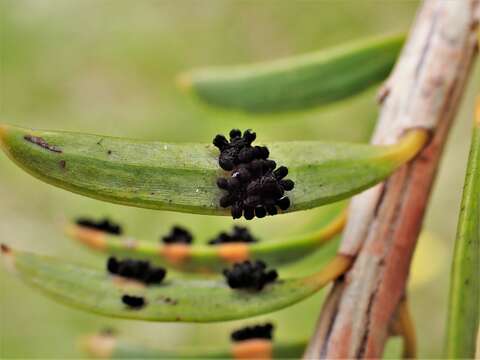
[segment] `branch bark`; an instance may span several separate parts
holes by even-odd
[[[339,253],[356,257],[354,265],[342,280],[338,281],[331,291],[319,319],[316,331],[304,356],[308,359],[329,358],[380,358],[388,335],[388,327],[404,294],[411,260],[443,148],[452,122],[456,113],[477,49],[476,33],[480,19],[480,0],[441,1],[435,0],[425,0],[420,8],[406,44],[392,74],[381,91],[381,114],[371,143],[388,144],[397,142],[404,133],[413,128],[426,128],[432,131],[431,141],[414,160],[400,169],[385,182],[353,198],[350,207],[349,219]]]

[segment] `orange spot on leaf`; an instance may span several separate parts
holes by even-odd
[[[262,339],[253,339],[239,342],[234,344],[232,348],[232,354],[235,359],[260,359],[265,360],[272,359],[273,351],[273,347],[271,341]]]
[[[218,253],[221,258],[227,261],[232,263],[246,261],[249,257],[249,249],[247,244],[241,243],[232,243],[226,244],[219,245]]]
[[[183,262],[189,258],[191,250],[189,245],[181,244],[172,244],[170,245],[166,245],[162,246],[160,250],[160,254],[166,258],[166,260],[175,265]]]

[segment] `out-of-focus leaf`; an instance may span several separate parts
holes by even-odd
[[[205,280],[175,279],[166,278],[162,284],[146,286],[140,283],[87,267],[72,264],[66,261],[15,250],[2,245],[2,252],[6,265],[16,272],[27,283],[41,290],[48,295],[67,304],[92,312],[115,317],[143,320],[171,322],[212,322],[246,318],[275,311],[298,302],[310,296],[344,272],[350,265],[351,259],[340,256],[335,257],[325,268],[315,274],[300,278],[290,279],[280,279],[269,285],[259,292],[233,289],[229,287],[224,279]],[[122,295],[142,297],[146,305],[140,308],[131,309],[122,302]]]
[[[75,239],[95,250],[118,256],[146,259],[163,266],[172,267],[179,271],[204,273],[209,272],[218,272],[236,262],[248,260],[262,260],[273,267],[289,264],[300,260],[318,250],[324,252],[326,259],[331,259],[335,254],[339,243],[339,239],[326,242],[342,230],[345,222],[345,212],[323,228],[313,233],[275,241],[263,241],[255,243],[229,243],[212,246],[204,245],[168,244],[137,240],[129,236],[123,237],[110,234],[75,224],[70,224],[67,228],[67,233]]]
[[[108,334],[95,334],[87,337],[82,341],[85,349],[90,355],[97,358],[130,359],[237,359],[240,351],[249,352],[251,358],[264,358],[265,354],[272,355],[268,358],[275,359],[300,358],[306,346],[306,341],[286,342],[262,340],[253,340],[234,343],[228,348],[223,347],[207,349],[206,348],[190,349],[179,348],[170,350],[164,350],[136,343]]]
[[[384,80],[391,70],[404,42],[404,36],[390,36],[386,37],[366,40],[349,45],[271,62],[241,66],[200,69],[179,76],[178,83],[181,88],[189,90],[201,100],[211,105],[254,113],[270,113],[304,109],[329,104],[352,96]]]

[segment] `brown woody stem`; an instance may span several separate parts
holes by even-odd
[[[394,144],[410,129],[421,128],[429,130],[432,134],[431,140],[415,159],[401,168],[385,182],[353,198],[349,211],[349,217],[339,254],[357,257],[343,281],[338,281],[329,296],[320,316],[316,331],[305,354],[305,358],[378,358],[382,355],[390,324],[404,295],[411,260],[443,148],[477,50],[476,33],[480,19],[480,0],[445,1],[425,0],[420,8],[406,44],[394,70],[381,92],[382,96],[381,113],[372,143],[379,144]]]

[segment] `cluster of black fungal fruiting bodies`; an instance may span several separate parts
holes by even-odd
[[[235,331],[231,333],[231,341],[235,342],[239,342],[254,339],[263,339],[272,340],[273,336],[272,332],[273,332],[274,327],[271,323],[267,323],[263,325],[248,326]]]
[[[97,221],[87,218],[80,218],[76,220],[76,224],[80,226],[89,228],[101,231],[115,235],[121,235],[123,232],[122,227],[118,224],[115,223],[107,218]]]
[[[174,226],[171,231],[168,235],[162,237],[162,242],[166,244],[191,244],[193,240],[193,237],[191,233],[186,229],[182,227],[178,226]]]
[[[137,280],[147,285],[160,284],[166,276],[166,270],[161,267],[154,267],[147,261],[130,259],[118,260],[114,257],[109,257],[107,264],[107,269],[109,273],[128,278]]]
[[[225,269],[223,272],[229,286],[234,289],[241,289],[261,291],[265,285],[275,281],[279,275],[276,270],[266,270],[266,264],[262,261],[256,261],[254,262],[248,261],[240,263],[235,263],[231,269]]]
[[[213,239],[208,242],[209,245],[217,245],[227,243],[238,242],[249,243],[253,243],[259,241],[249,232],[248,228],[239,226],[234,226],[231,233],[229,234],[225,232],[221,232],[217,237]]]
[[[217,179],[217,187],[228,192],[220,200],[220,205],[225,208],[231,206],[231,214],[234,219],[239,218],[243,215],[248,221],[255,217],[262,218],[268,215],[277,215],[278,209],[285,210],[289,208],[291,202],[284,192],[294,189],[294,181],[285,178],[289,171],[284,165],[276,169],[276,162],[268,159],[269,151],[267,147],[261,146],[252,146],[252,142],[256,139],[256,134],[247,129],[243,134],[237,129],[232,129],[230,133],[230,142],[222,135],[217,135],[212,142],[220,151],[219,160],[220,168],[232,172],[228,178],[221,177]]]

